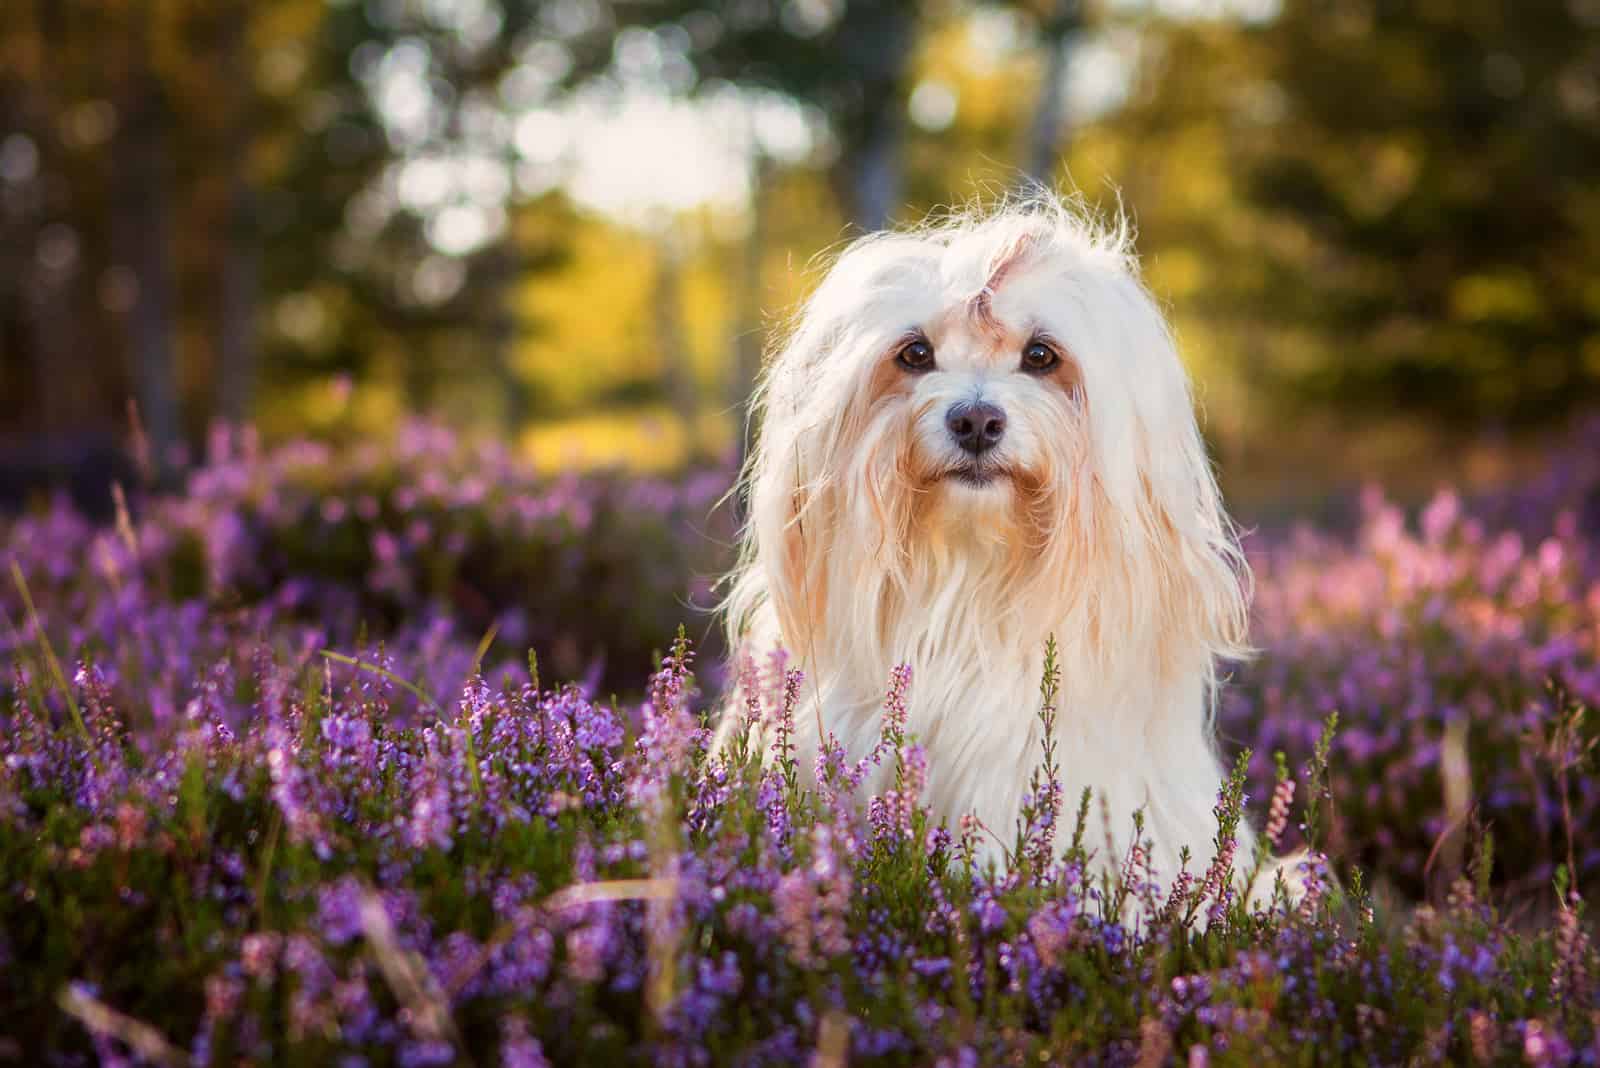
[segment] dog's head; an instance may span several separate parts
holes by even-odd
[[[762,395],[760,441],[746,474],[750,508],[746,568],[760,573],[734,589],[734,613],[770,597],[787,637],[820,625],[830,603],[907,590],[940,567],[982,581],[998,615],[1022,613],[1048,628],[1071,622],[1100,631],[1103,643],[1153,625],[1162,637],[1209,654],[1236,652],[1244,634],[1245,600],[1242,563],[1218,497],[1193,414],[1187,379],[1163,317],[1138,280],[1125,229],[1099,230],[1051,198],[1037,199],[907,232],[872,235],[847,247],[804,307],[788,340],[770,364]]]

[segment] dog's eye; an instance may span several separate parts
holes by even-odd
[[[934,366],[934,353],[932,347],[925,340],[915,340],[904,346],[896,356],[896,362],[904,369],[916,372],[932,370]]]
[[[1057,353],[1045,344],[1038,342],[1032,342],[1024,350],[1022,356],[1022,369],[1034,373],[1047,373],[1055,369],[1061,361]]]

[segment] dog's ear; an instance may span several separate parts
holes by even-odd
[[[1165,631],[1215,657],[1239,658],[1248,655],[1248,613],[1250,578],[1248,567],[1221,506],[1196,433],[1196,461],[1183,485],[1146,483],[1146,525],[1157,562],[1155,569]]]
[[[1141,526],[1153,549],[1166,629],[1192,645],[1199,644],[1209,655],[1236,658],[1248,655],[1250,573],[1231,521],[1225,513],[1197,420],[1187,378],[1171,335],[1153,300],[1142,294],[1147,316],[1140,334],[1147,380],[1133,409],[1140,426],[1135,436],[1141,454]]]
[[[1101,503],[1088,514],[1115,518],[1094,536],[1106,567],[1103,579],[1119,592],[1099,605],[1099,621],[1109,635],[1146,629],[1162,646],[1162,661],[1178,671],[1196,670],[1197,660],[1244,655],[1247,651],[1249,573],[1230,521],[1224,512],[1196,417],[1186,373],[1160,307],[1139,282],[1134,264],[1125,261],[1079,279],[1077,290],[1084,345],[1098,357],[1086,363],[1088,445],[1095,477],[1091,492]]]
[[[815,398],[808,394],[826,335],[815,324],[803,325],[770,363],[758,400],[761,425],[758,443],[743,474],[748,512],[743,540],[741,568],[728,604],[731,637],[738,641],[759,605],[768,604],[776,616],[784,645],[802,655],[819,622],[826,593],[827,570],[823,561],[825,522],[819,477],[822,469],[819,449],[827,431],[816,426]]]
[[[763,538],[763,558],[768,562],[773,602],[782,628],[789,642],[801,642],[820,623],[826,577],[819,550],[824,531],[815,505],[819,497],[805,476],[804,443],[797,441],[789,452],[790,458],[774,480],[773,499],[768,506],[772,520],[770,533]]]

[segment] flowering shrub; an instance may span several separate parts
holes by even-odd
[[[1073,758],[1046,735],[1008,872],[975,869],[976,826],[935,827],[918,801],[929,770],[903,716],[910,672],[887,679],[882,742],[864,763],[834,749],[802,768],[788,745],[800,681],[782,660],[744,666],[754,699],[737,714],[768,722],[779,757],[710,752],[706,706],[681,639],[644,686],[631,686],[711,551],[697,527],[726,481],[567,480],[554,486],[418,428],[392,450],[218,442],[181,497],[145,499],[105,530],[60,507],[0,525],[0,1057],[42,1064],[135,1058],[154,1063],[683,1063],[1224,1063],[1306,1061],[1600,1064],[1600,968],[1582,899],[1598,868],[1591,704],[1600,688],[1600,568],[1577,477],[1537,488],[1548,515],[1514,501],[1435,498],[1415,524],[1372,494],[1356,534],[1255,537],[1260,658],[1237,669],[1218,714],[1225,741],[1284,758],[1244,760],[1217,804],[1219,863],[1199,872],[1151,872],[1142,850],[1102,859],[1093,799],[1062,797],[1055,769]],[[1254,909],[1236,892],[1231,830],[1246,816],[1286,847],[1309,845],[1304,901]],[[591,674],[637,699],[601,701],[592,686],[550,688],[507,650],[538,645],[545,673]],[[892,789],[862,797],[873,765],[893,768]],[[580,581],[615,584],[586,603]]]
[[[1584,533],[1572,508],[1556,512],[1549,534],[1529,538],[1514,530],[1494,530],[1467,514],[1457,495],[1443,491],[1422,510],[1417,530],[1409,530],[1399,509],[1371,491],[1363,499],[1364,518],[1354,540],[1335,539],[1302,530],[1283,540],[1252,545],[1257,584],[1255,641],[1264,649],[1258,661],[1240,669],[1223,699],[1218,722],[1224,737],[1305,759],[1328,711],[1338,710],[1342,724],[1331,765],[1336,806],[1331,851],[1368,867],[1407,894],[1420,895],[1432,859],[1439,891],[1459,872],[1459,857],[1473,825],[1493,830],[1500,873],[1523,889],[1548,886],[1559,862],[1586,876],[1600,875],[1600,838],[1573,833],[1600,823],[1600,781],[1579,771],[1595,742],[1597,725],[1581,708],[1600,706],[1600,559],[1593,528]],[[1255,792],[1270,790],[1270,768],[1258,765]]]
[[[494,444],[470,446],[437,426],[415,423],[384,443],[360,443],[340,449],[306,440],[263,451],[251,432],[214,432],[205,463],[188,472],[182,495],[135,497],[116,526],[96,526],[59,499],[45,511],[0,524],[0,562],[11,556],[27,575],[44,622],[69,649],[88,644],[118,661],[101,664],[114,679],[135,650],[141,665],[170,669],[154,700],[182,704],[198,666],[233,650],[241,636],[274,632],[297,649],[384,642],[413,679],[436,693],[458,690],[473,662],[476,642],[493,627],[492,676],[521,671],[531,647],[558,676],[583,681],[590,692],[639,692],[654,654],[686,618],[697,634],[711,633],[711,583],[722,568],[729,519],[715,504],[732,482],[729,471],[712,469],[677,480],[609,475],[538,477]],[[0,590],[0,606],[20,619],[20,603],[9,581]]]
[[[21,668],[0,739],[0,849],[4,1033],[16,1049],[66,1052],[89,1045],[104,1060],[133,1051],[155,1063],[330,1062],[341,1054],[417,1065],[498,1059],[504,1063],[794,1063],[803,1058],[947,1064],[1295,1060],[1314,1047],[1334,1059],[1595,1062],[1599,964],[1574,897],[1543,930],[1515,930],[1486,902],[1487,872],[1458,881],[1446,905],[1401,917],[1379,914],[1357,881],[1347,895],[1317,878],[1305,902],[1252,914],[1230,890],[1237,880],[1219,867],[1160,891],[1135,850],[1111,884],[1091,878],[1085,798],[1063,860],[1040,839],[1057,825],[1036,803],[1019,834],[1023,861],[1007,874],[975,871],[971,828],[954,838],[913,801],[924,772],[917,744],[902,732],[906,675],[893,680],[882,745],[860,764],[826,751],[813,769],[710,752],[681,641],[636,711],[594,703],[573,690],[495,689],[474,677],[453,706],[408,727],[393,724],[394,707],[412,696],[375,672],[328,686],[251,658],[255,695],[242,722],[203,698],[162,724],[134,725],[141,711],[117,707],[93,665],[52,693]],[[795,715],[796,678],[779,663],[767,672],[766,698],[744,710],[782,731]],[[857,796],[871,764],[895,765],[895,790],[872,800]],[[1242,771],[1218,803],[1224,845],[1242,810]],[[221,691],[243,682],[223,669],[211,677]]]

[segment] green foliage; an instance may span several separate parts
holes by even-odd
[[[1108,118],[1095,152],[1128,152],[1123,186],[1142,223],[1144,252],[1172,270],[1179,314],[1257,394],[1288,410],[1427,417],[1445,425],[1492,419],[1528,426],[1600,399],[1600,305],[1594,300],[1600,204],[1593,195],[1600,156],[1600,113],[1594,77],[1594,14],[1585,6],[1552,0],[1524,5],[1286,1],[1276,16],[1248,25],[1172,19],[1153,32],[1141,89],[1127,110]]]

